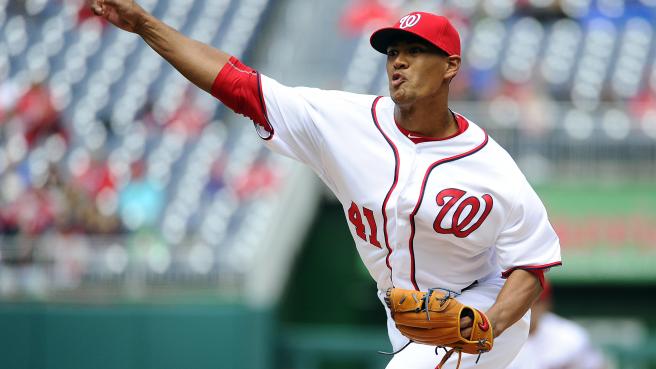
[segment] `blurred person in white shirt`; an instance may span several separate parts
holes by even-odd
[[[549,283],[545,283],[543,292],[531,308],[531,321],[528,339],[517,356],[507,369],[606,369],[610,368],[602,353],[591,343],[589,334],[583,327],[572,321],[559,316],[552,312],[552,289]]]

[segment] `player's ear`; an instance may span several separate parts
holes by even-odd
[[[461,63],[461,57],[457,55],[447,56],[446,61],[447,65],[444,77],[446,80],[450,82],[453,77],[458,73]]]

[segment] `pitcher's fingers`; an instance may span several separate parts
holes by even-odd
[[[468,338],[471,336],[473,323],[473,319],[467,316],[460,318],[460,332],[462,337]]]
[[[103,10],[99,0],[91,0],[90,2],[90,6],[95,15],[97,15],[99,16],[103,14]]]

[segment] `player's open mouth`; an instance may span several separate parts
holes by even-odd
[[[399,87],[402,83],[406,81],[406,79],[401,73],[395,72],[397,73],[393,73],[392,78],[392,86],[395,87]]]

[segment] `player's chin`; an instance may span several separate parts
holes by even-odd
[[[410,100],[406,90],[404,89],[395,89],[397,90],[390,89],[390,96],[393,102],[398,105],[402,105]]]

